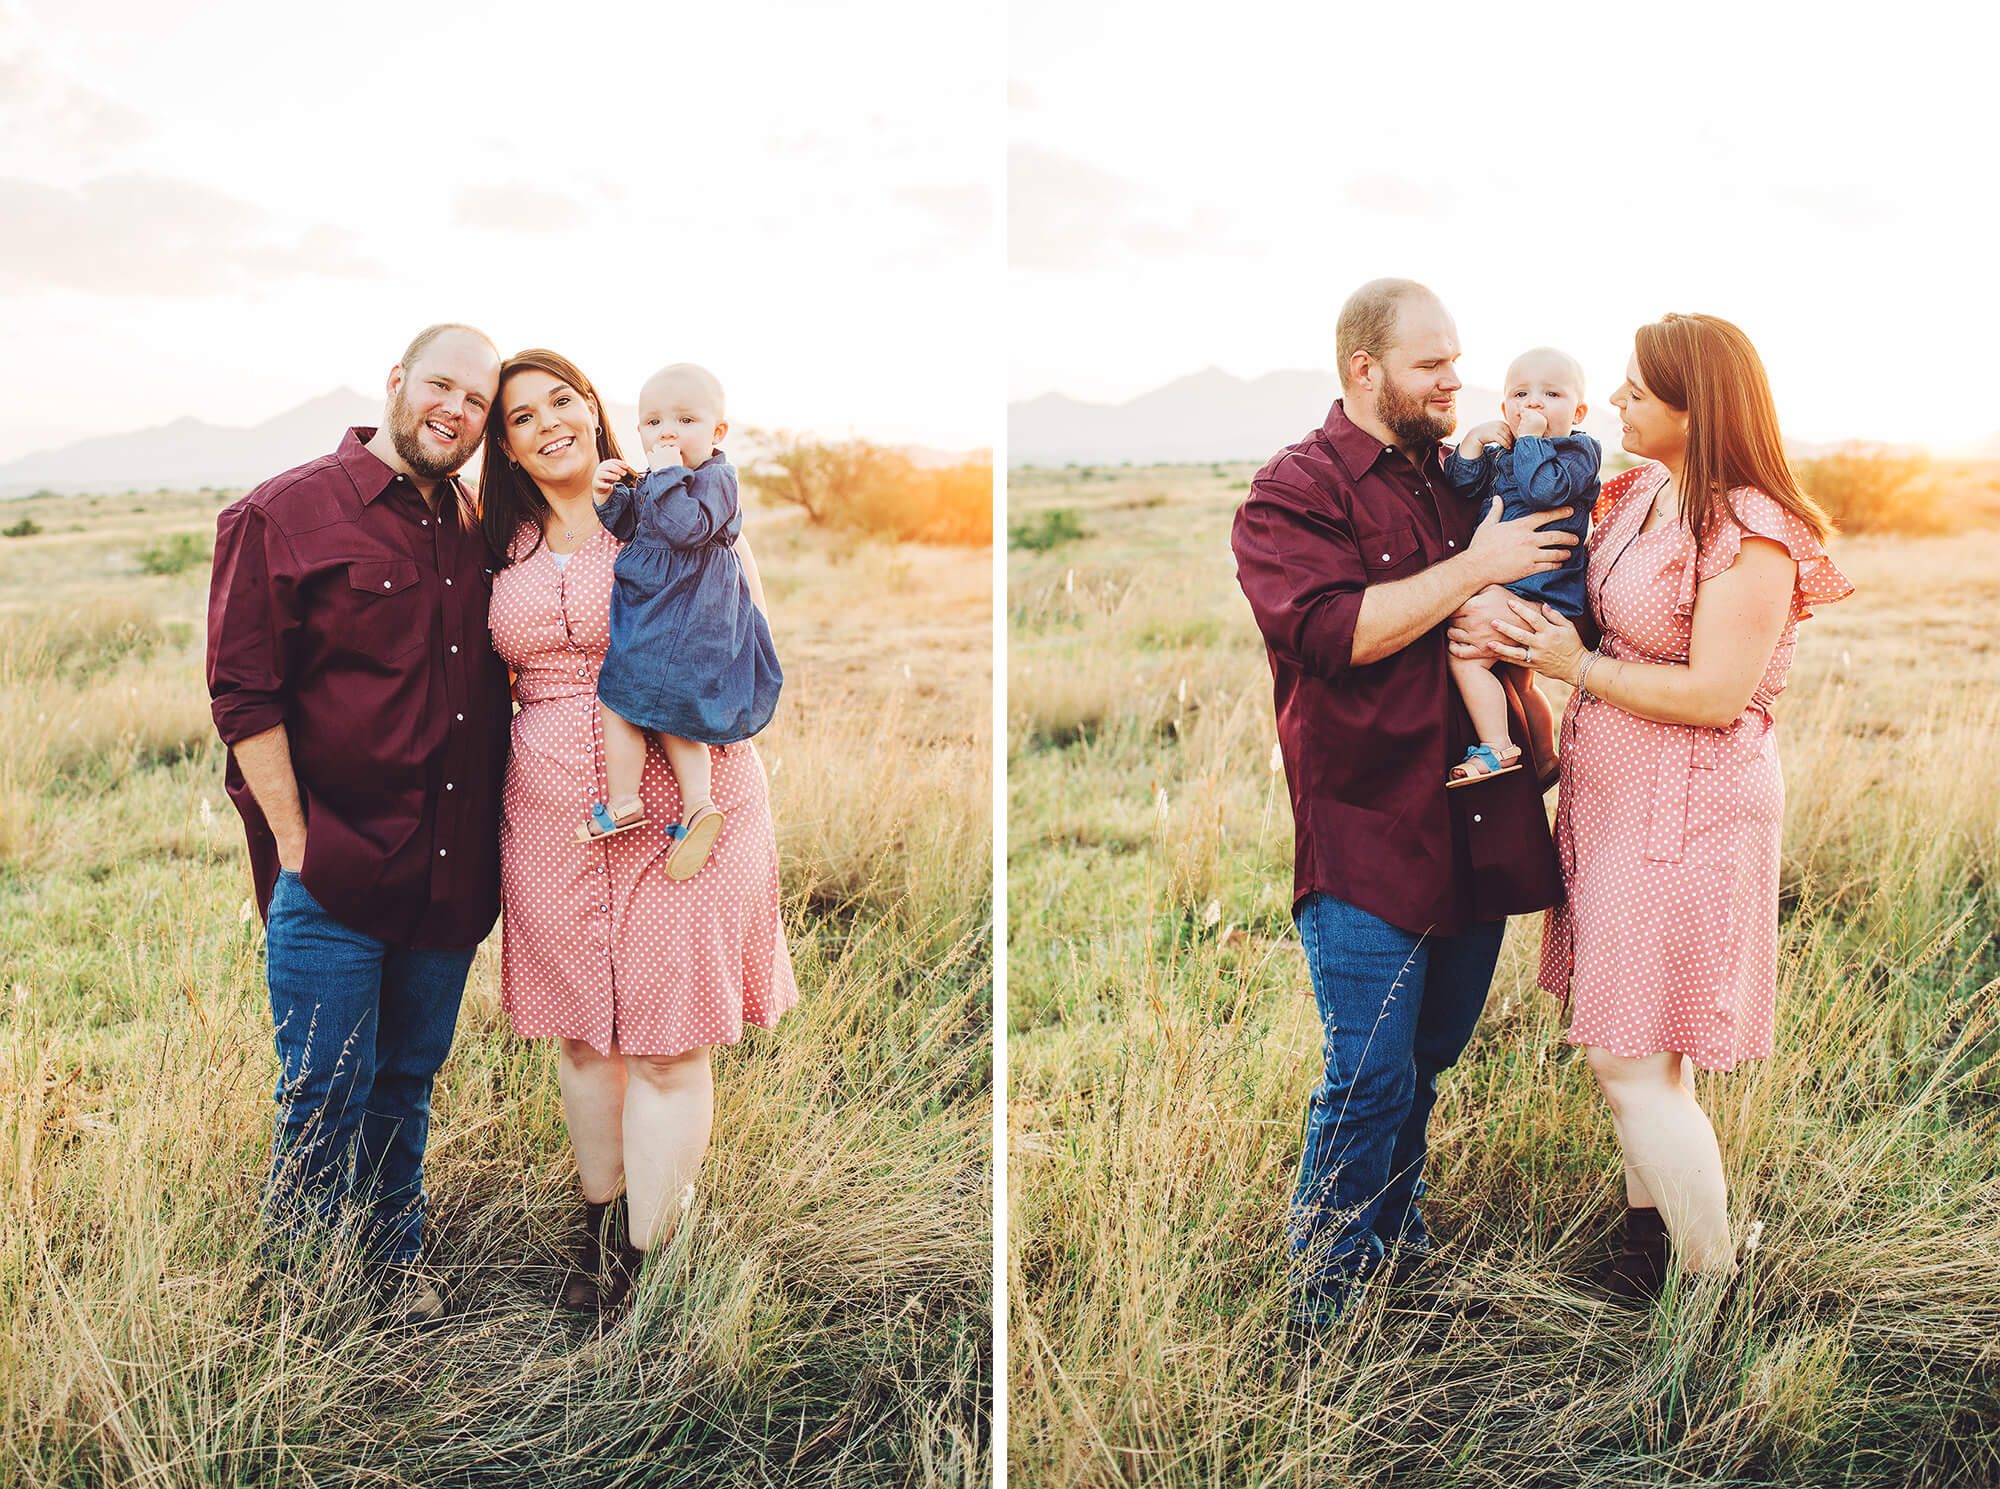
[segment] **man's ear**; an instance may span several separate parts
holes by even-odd
[[[390,369],[385,385],[386,396],[392,403],[398,394],[406,373],[402,365],[398,363]]]
[[[1371,354],[1365,351],[1358,350],[1350,355],[1347,365],[1348,376],[1346,382],[1351,386],[1367,388],[1374,391],[1372,376],[1374,360]]]

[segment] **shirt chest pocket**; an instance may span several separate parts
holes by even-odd
[[[379,660],[398,660],[424,644],[429,635],[428,613],[417,564],[407,560],[352,562],[347,567],[347,591],[352,610],[340,640],[346,649]]]
[[[1418,535],[1413,524],[1401,524],[1378,529],[1358,532],[1356,539],[1366,572],[1367,582],[1372,584],[1404,576],[1423,567]]]

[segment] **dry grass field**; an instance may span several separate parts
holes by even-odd
[[[453,1283],[457,1314],[437,1331],[385,1334],[372,1324],[367,1287],[338,1268],[304,1301],[258,1292],[255,1211],[268,1151],[275,1062],[240,825],[226,798],[200,670],[208,547],[220,493],[30,500],[0,514],[41,530],[0,540],[0,1311],[0,1484],[92,1485],[980,1484],[990,1479],[991,905],[991,552],[829,542],[783,516],[750,514],[787,674],[786,701],[760,746],[773,780],[788,928],[804,997],[778,1029],[718,1055],[716,1139],[698,1198],[628,1323],[602,1335],[568,1326],[551,1308],[574,1194],[550,1047],[515,1042],[497,1006],[497,933],[478,957],[436,1101],[428,1174],[439,1263]],[[864,800],[890,825],[872,838],[849,825]]]
[[[1058,541],[1009,555],[1009,1430],[1012,1483],[1039,1485],[1796,1485],[1967,1486],[2000,1483],[2000,792],[1990,761],[2000,725],[2000,481],[1991,467],[1952,469],[1943,495],[1953,532],[1835,540],[1859,595],[1806,623],[1778,729],[1788,783],[1777,1057],[1699,1082],[1725,1148],[1738,1231],[1763,1225],[1748,1287],[1726,1305],[1714,1283],[1667,1297],[1652,1314],[1607,1310],[1576,1287],[1623,1201],[1609,1119],[1552,1000],[1532,987],[1539,921],[1514,922],[1475,1043],[1445,1082],[1433,1123],[1428,1214],[1451,1259],[1449,1293],[1434,1304],[1376,1285],[1324,1343],[1296,1356],[1282,1345],[1282,1229],[1321,1037],[1290,913],[1292,826],[1275,750],[1269,670],[1227,547],[1251,466],[1011,472],[1009,525]]]

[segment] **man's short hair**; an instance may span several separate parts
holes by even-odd
[[[403,353],[398,364],[407,371],[415,366],[421,356],[438,337],[450,332],[462,332],[484,341],[493,351],[496,362],[501,360],[500,354],[489,336],[478,328],[462,323],[446,323],[431,324],[416,334]]]
[[[1382,277],[1362,285],[1350,295],[1341,308],[1336,331],[1338,371],[1343,390],[1348,386],[1350,361],[1355,352],[1366,352],[1380,359],[1397,344],[1398,312],[1402,301],[1418,296],[1435,297],[1432,291],[1414,280]]]

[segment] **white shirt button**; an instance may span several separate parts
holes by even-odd
[[[386,579],[383,583],[383,587],[387,589],[392,587],[392,582]]]
[[[1381,557],[1383,562],[1389,562],[1391,556],[1388,552],[1384,552]]]
[[[447,850],[441,848],[438,851],[438,856],[442,857],[447,856]]]
[[[1472,821],[1475,823],[1479,823],[1483,820],[1480,814],[1474,814]]]
[[[454,715],[457,721],[463,721],[463,717],[464,717],[462,713],[458,713]]]
[[[1447,546],[1451,548],[1456,548],[1455,540],[1448,540]]]
[[[420,519],[420,525],[428,526],[428,519]]]
[[[454,783],[447,782],[445,789],[449,791],[454,789]]]
[[[459,650],[458,646],[454,644],[449,649],[452,654],[456,654]]]
[[[444,581],[445,585],[449,587],[453,582],[451,578],[447,577]]]

